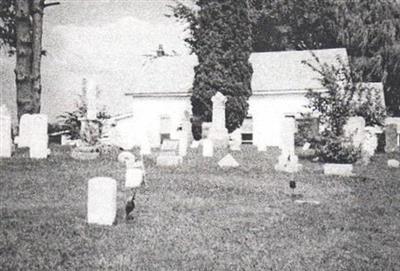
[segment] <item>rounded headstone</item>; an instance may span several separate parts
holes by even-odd
[[[135,155],[130,152],[123,151],[125,152],[121,152],[118,156],[118,161],[122,163],[127,163],[129,161],[133,161],[134,163],[135,159]]]

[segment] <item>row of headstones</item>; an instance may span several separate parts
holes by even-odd
[[[19,127],[19,136],[15,138],[15,142],[19,148],[25,147],[29,147],[29,157],[39,159],[45,158],[49,155],[48,142],[48,120],[46,115],[42,114],[25,114],[21,116]],[[13,144],[12,137],[12,129],[11,116],[10,112],[4,104],[0,108],[0,157],[6,158],[11,157]]]
[[[116,219],[117,207],[117,182],[115,179],[108,177],[95,177],[88,181],[87,215],[88,224],[112,225]],[[145,171],[143,161],[137,161],[132,153],[126,151],[119,154],[118,161],[125,164],[126,169],[125,176],[125,188],[137,188],[143,183],[145,176]]]
[[[364,163],[368,164],[378,147],[378,139],[377,135],[380,131],[380,129],[373,127],[366,127],[365,120],[361,117],[350,117],[344,128],[344,136],[351,138],[352,144],[354,146],[361,149],[361,158]],[[289,115],[284,118],[282,125],[281,142],[280,150],[281,148],[281,154],[278,159],[278,163],[274,168],[279,171],[296,172],[302,168],[302,165],[298,163],[298,158],[295,154],[295,145],[294,136],[296,132],[296,125],[294,116]],[[388,118],[384,129],[385,137],[385,152],[387,153],[399,151],[400,145],[399,141],[400,129],[400,118]]]

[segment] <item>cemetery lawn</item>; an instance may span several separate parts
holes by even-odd
[[[52,145],[52,155],[46,160],[30,161],[21,152],[11,159],[0,159],[1,205],[0,223],[2,235],[0,239],[0,270],[130,270],[342,270],[400,270],[400,169],[390,169],[385,165],[388,158],[400,159],[400,155],[377,154],[368,167],[356,167],[358,176],[353,178],[323,176],[320,165],[303,160],[304,171],[293,175],[275,172],[273,167],[277,160],[277,151],[273,149],[260,153],[250,146],[245,147],[241,153],[232,153],[241,165],[238,169],[224,170],[217,168],[216,162],[223,154],[217,153],[215,158],[202,158],[199,150],[191,150],[182,167],[175,169],[161,169],[155,166],[155,155],[145,158],[147,184],[138,190],[134,220],[124,221],[124,202],[130,191],[124,190],[124,166],[117,162],[115,154],[93,161],[75,161],[69,157],[70,149]],[[87,180],[96,176],[109,176],[118,180],[118,205],[117,224],[111,227],[87,225],[86,218]],[[288,183],[291,178],[297,181],[296,193],[300,193],[308,203],[295,203],[291,198]]]

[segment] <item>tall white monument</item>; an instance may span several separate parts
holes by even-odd
[[[228,131],[225,125],[225,105],[228,99],[224,95],[218,92],[211,99],[213,104],[212,113],[212,123],[209,134],[209,139],[213,141],[215,148],[225,147],[229,147],[229,138]]]
[[[281,154],[278,159],[278,164],[275,165],[275,169],[279,171],[292,172],[296,172],[302,169],[302,165],[298,163],[298,158],[295,154],[295,134],[296,130],[295,117],[292,115],[286,115],[282,121],[281,132],[281,145],[280,143]]]

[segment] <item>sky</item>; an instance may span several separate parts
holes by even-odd
[[[42,112],[48,115],[51,121],[64,112],[74,110],[81,90],[82,78],[89,78],[95,80],[101,90],[100,100],[111,114],[129,113],[130,109],[130,101],[123,94],[134,90],[136,79],[147,59],[144,55],[155,53],[158,45],[162,44],[167,53],[173,50],[182,55],[189,54],[189,49],[183,40],[187,35],[184,30],[185,26],[164,15],[172,13],[168,7],[175,2],[166,0],[57,0],[62,4],[45,9],[43,45],[48,55],[42,59]],[[14,72],[15,59],[7,57],[5,53],[0,53],[0,89],[1,93],[0,102],[5,104],[12,110],[14,119],[16,111]]]

